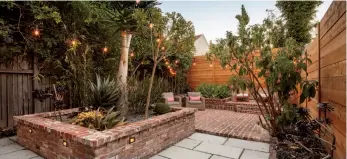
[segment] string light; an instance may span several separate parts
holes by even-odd
[[[162,47],[161,50],[165,50],[165,47]]]
[[[108,48],[106,47],[104,47],[103,50],[104,53],[108,52]]]
[[[193,65],[195,66],[196,64],[194,61]]]
[[[210,64],[210,67],[213,67],[213,64]]]
[[[166,61],[165,64],[168,65],[170,63]]]
[[[33,33],[35,36],[39,36],[40,35],[40,31],[37,29],[36,28],[33,32]]]
[[[158,38],[156,41],[159,43],[161,40]]]
[[[180,62],[177,60],[174,62],[177,64]]]
[[[77,41],[76,43],[76,40],[72,40],[71,43],[72,45],[76,45]]]
[[[132,51],[130,55],[132,57],[134,57],[134,53]]]
[[[150,22],[149,27],[152,29],[154,25],[151,23]]]

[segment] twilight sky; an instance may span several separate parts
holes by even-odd
[[[236,32],[237,28],[238,22],[234,17],[241,12],[241,5],[244,4],[250,18],[250,24],[262,23],[263,19],[268,16],[267,15],[266,9],[276,9],[275,5],[276,1],[223,1],[219,0],[211,1],[213,0],[208,1],[204,0],[205,1],[193,0],[186,1],[158,0],[163,3],[159,6],[163,12],[172,12],[174,11],[182,14],[185,19],[192,21],[195,27],[195,31],[196,35],[200,34],[204,34],[207,40],[208,41],[213,40],[214,42],[216,38],[220,38],[225,37],[226,31],[231,31]],[[319,6],[316,18],[317,21],[321,19],[331,4],[331,0],[325,1]]]

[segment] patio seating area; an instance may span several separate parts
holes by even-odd
[[[154,0],[140,0],[120,1],[95,1],[0,1],[0,159],[277,159],[346,159],[346,1],[289,1],[277,0],[272,2],[224,1],[189,2]]]

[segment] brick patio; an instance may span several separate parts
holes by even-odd
[[[270,142],[270,137],[267,131],[257,124],[259,120],[258,115],[252,114],[240,113],[231,111],[223,110],[207,109],[204,111],[200,111],[196,112],[195,122],[195,128],[197,132],[200,132],[215,135],[242,139],[255,141]]]

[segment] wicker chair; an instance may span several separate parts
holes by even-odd
[[[171,108],[171,106],[174,107],[182,107],[182,101],[181,97],[176,96],[176,98],[173,93],[174,92],[164,92],[162,95],[163,100],[164,98],[164,103],[169,105]],[[174,98],[174,101],[168,101],[168,97],[169,98],[172,97]]]
[[[188,93],[188,98],[187,96],[185,100],[186,104],[186,107],[194,108],[198,108],[198,110],[205,110],[205,98],[201,96],[201,93],[199,92],[188,92],[187,95]],[[200,96],[200,101],[194,101],[190,100],[189,96],[190,97],[197,97],[195,96]]]

